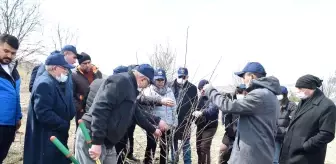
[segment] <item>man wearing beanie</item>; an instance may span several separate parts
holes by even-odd
[[[298,79],[295,86],[297,89],[297,95],[301,100],[298,105],[298,107],[293,116],[284,139],[280,157],[280,164],[324,164],[327,148],[327,144],[333,140],[335,133],[336,111],[335,104],[328,98],[327,98],[319,88],[322,84],[322,80],[315,76],[307,74]]]
[[[98,69],[98,67],[97,67],[91,63],[91,58],[87,53],[83,52],[79,55],[82,57],[78,59],[79,64],[76,68],[72,73],[73,91],[73,99],[74,105],[76,109],[76,113],[75,117],[76,123],[76,130],[78,126],[78,120],[82,117],[85,112],[84,109],[85,109],[84,102],[83,103],[85,94],[89,91],[89,87],[92,82],[96,79],[100,79],[102,78],[102,74]],[[75,145],[74,148],[75,150]]]
[[[102,74],[95,65],[92,64],[91,58],[87,53],[83,52],[80,54],[83,58],[78,59],[79,64],[76,68],[72,73],[73,86],[74,98],[74,104],[76,108],[76,130],[78,126],[78,121],[82,116],[84,114],[84,110],[85,106],[83,106],[83,99],[85,94],[89,91],[89,87],[92,82],[96,79],[100,79],[102,78]]]
[[[214,88],[209,84],[205,85],[203,89],[205,96],[209,97],[209,100],[216,105],[225,113],[231,113],[240,115],[240,116],[236,133],[236,137],[228,164],[269,164],[273,162],[275,143],[274,136],[276,129],[276,123],[280,109],[280,105],[276,95],[280,94],[281,91],[279,81],[278,79],[272,76],[266,77],[266,73],[264,68],[259,62],[249,62],[242,71],[235,74],[243,79],[245,84],[247,93],[245,97],[241,99],[233,100],[227,98],[222,95]]]

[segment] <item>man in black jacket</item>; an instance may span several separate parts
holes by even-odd
[[[85,113],[82,119],[89,130],[92,137],[92,146],[90,149],[84,141],[84,137],[80,129],[77,130],[76,139],[76,158],[82,163],[94,163],[94,160],[100,159],[102,162],[115,163],[117,159],[110,159],[111,148],[115,146],[123,137],[132,121],[136,107],[136,98],[139,93],[137,88],[144,88],[148,86],[154,75],[154,70],[149,64],[139,65],[135,70],[129,72],[117,74],[110,76],[105,80],[102,83],[98,90],[92,105],[87,113]],[[156,136],[160,136],[160,130],[154,128],[154,133]]]
[[[190,135],[191,133],[192,113],[194,111],[197,104],[198,96],[197,87],[193,84],[188,81],[188,69],[182,67],[178,69],[178,78],[172,83],[171,87],[175,96],[177,105],[178,121],[178,126],[174,134],[172,154],[172,158],[174,162],[178,161],[178,152],[176,152],[178,147],[178,140],[181,140],[183,147],[183,152],[184,164],[192,164],[191,158]]]
[[[301,99],[289,125],[283,143],[279,163],[282,164],[324,164],[327,148],[327,144],[333,140],[335,136],[336,108],[335,104],[328,98],[327,98],[319,88],[322,84],[322,80],[315,76],[311,75],[304,75],[298,79],[295,86],[298,89],[297,96]]]

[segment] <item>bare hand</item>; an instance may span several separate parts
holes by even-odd
[[[228,149],[228,148],[225,144],[221,143],[220,148],[221,153],[222,152],[226,152]]]
[[[161,130],[158,129],[157,128],[153,134],[155,137],[156,138],[157,138],[161,137],[162,133]]]
[[[16,124],[16,131],[20,129],[19,128],[21,127],[21,120],[19,120]]]
[[[161,103],[161,104],[169,107],[173,107],[175,105],[173,100],[170,98],[164,97],[166,98],[162,98]]]
[[[167,130],[168,129],[168,125],[164,122],[166,121],[160,120],[159,124],[159,128],[162,132]]]
[[[102,151],[101,149],[101,145],[92,145],[90,149],[89,150],[89,154],[92,159],[95,160],[99,159]]]

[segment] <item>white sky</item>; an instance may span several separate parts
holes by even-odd
[[[63,26],[78,29],[79,38],[77,48],[79,52],[84,51],[91,55],[93,62],[107,75],[112,73],[113,68],[119,65],[126,65],[136,63],[136,52],[137,50],[140,63],[149,63],[148,54],[152,53],[156,44],[166,45],[168,41],[170,46],[175,49],[178,55],[177,62],[178,66],[183,65],[184,61],[186,29],[190,25],[188,48],[187,65],[192,80],[198,66],[195,82],[212,72],[221,55],[222,60],[215,73],[216,78],[212,80],[214,85],[226,85],[232,82],[232,72],[241,70],[248,61],[257,61],[263,64],[268,74],[277,76],[282,84],[292,84],[302,75],[309,73],[322,77],[326,77],[335,70],[336,38],[336,0],[283,0],[279,1],[269,0],[236,0],[232,1],[212,0],[129,0],[116,1],[112,0],[43,0],[42,11],[45,26],[50,29],[59,23]]]

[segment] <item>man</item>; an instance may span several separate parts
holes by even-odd
[[[83,52],[80,54],[82,58],[78,59],[79,64],[76,69],[72,74],[73,88],[74,98],[74,102],[76,109],[76,114],[75,118],[76,122],[76,130],[78,126],[78,121],[83,115],[85,106],[83,106],[83,99],[85,94],[89,91],[89,87],[92,82],[96,79],[100,79],[102,78],[102,74],[95,65],[91,64],[91,58],[87,53]]]
[[[199,102],[197,106],[197,111],[194,111],[193,114],[196,118],[195,124],[197,125],[196,136],[196,143],[198,159],[198,164],[210,164],[211,162],[211,153],[210,151],[213,138],[217,130],[218,124],[218,113],[219,115],[218,107],[209,101],[208,97],[201,95],[198,100]],[[201,92],[204,86],[209,83],[208,80],[203,79],[199,82],[198,86],[198,90]]]
[[[235,74],[243,79],[246,86],[248,94],[242,99],[234,100],[228,99],[221,95],[218,91],[208,84],[204,88],[205,95],[209,97],[209,99],[219,107],[219,109],[226,113],[232,113],[240,115],[236,137],[233,148],[232,153],[228,162],[230,164],[269,164],[273,162],[275,146],[274,135],[276,131],[276,123],[280,110],[280,106],[276,96],[281,92],[279,81],[277,78],[271,76],[266,78],[266,73],[263,66],[257,62],[249,62],[242,71]]]
[[[125,134],[132,121],[136,106],[136,99],[139,93],[138,89],[145,88],[150,84],[150,79],[153,79],[154,73],[154,69],[148,64],[139,65],[134,71],[110,75],[103,83],[98,90],[94,100],[87,114],[86,112],[82,118],[92,137],[92,146],[90,149],[85,142],[78,142],[80,141],[84,141],[84,137],[80,129],[77,130],[76,139],[76,157],[79,162],[84,164],[87,163],[94,163],[95,160],[99,159],[105,163],[116,163],[110,159],[105,159],[106,153],[106,147],[113,147],[120,141]]]
[[[322,84],[322,80],[315,76],[311,75],[304,75],[298,79],[295,85],[297,89],[297,96],[301,99],[289,125],[286,135],[285,135],[281,151],[279,164],[324,164],[327,148],[327,144],[331,142],[334,138],[335,134],[336,108],[334,102],[327,98],[319,88]]]
[[[176,152],[178,147],[178,140],[181,140],[183,144],[183,150],[184,164],[192,164],[191,158],[190,135],[191,133],[192,113],[197,104],[196,104],[198,99],[197,92],[197,87],[188,81],[188,69],[182,67],[178,69],[178,78],[173,82],[171,87],[173,91],[177,104],[178,121],[178,125],[176,129],[173,141],[172,156],[173,161],[178,162],[178,152]],[[173,158],[176,157],[176,159]]]
[[[277,123],[277,132],[275,136],[275,153],[273,161],[273,164],[278,164],[279,162],[280,153],[283,140],[285,135],[291,119],[291,115],[293,114],[297,107],[297,105],[293,102],[288,99],[288,91],[286,87],[285,86],[281,86],[281,94],[277,96],[280,103],[280,114]]]
[[[68,63],[72,65],[76,63],[76,60],[82,58],[82,56],[81,55],[77,53],[77,50],[75,46],[71,45],[67,45],[62,48],[61,53],[62,54],[64,55],[65,59]],[[39,77],[41,75],[45,72],[45,68],[44,64],[41,64],[35,76],[33,75],[30,76],[32,77],[36,77],[33,79],[30,80],[35,81],[35,78]],[[69,79],[71,85],[72,87],[72,80],[71,75],[73,74],[70,74]],[[51,53],[52,54],[58,53],[60,52],[56,50]]]
[[[152,134],[154,133],[153,129],[154,131],[153,125],[149,124],[149,122],[155,125],[159,125],[160,129],[162,129],[165,125],[161,119],[144,111],[143,111],[142,107],[146,105],[164,105],[171,106],[172,104],[171,100],[166,98],[162,98],[159,96],[145,96],[144,94],[140,94],[137,98],[137,106],[133,120],[133,122],[129,128],[123,139],[118,142],[115,146],[116,148],[117,154],[119,154],[118,161],[117,163],[120,164],[124,163],[126,153],[128,159],[137,162],[141,161],[137,159],[136,159],[133,154],[134,142],[134,132],[136,124],[138,124],[141,128],[145,129],[147,133]],[[119,66],[113,70],[114,74],[131,71],[137,67],[139,65],[131,65],[127,67],[125,66]],[[127,141],[129,141],[129,149],[127,149]]]
[[[61,164],[70,163],[70,160],[61,153],[49,140],[51,136],[57,137],[63,145],[67,145],[68,138],[68,134],[70,127],[70,122],[75,114],[71,103],[72,95],[66,91],[71,90],[64,82],[67,81],[69,73],[69,69],[75,68],[66,62],[63,55],[59,54],[54,54],[47,57],[45,64],[46,70],[34,83],[28,112],[24,146],[24,159],[23,163],[28,164],[43,164],[47,163],[56,164]]]
[[[222,122],[225,127],[225,131],[224,135],[222,139],[222,142],[220,146],[220,157],[219,164],[227,164],[230,158],[233,146],[235,139],[237,128],[237,124],[239,117],[239,115],[235,114],[222,112]],[[229,93],[225,95],[228,99],[236,100],[243,99],[246,95],[247,93],[245,84],[241,84],[237,87],[232,97]]]
[[[0,114],[0,162],[1,164],[6,157],[9,149],[11,145],[14,140],[16,131],[20,128],[22,115],[21,111],[20,98],[20,77],[18,72],[16,68],[18,63],[19,62],[11,62],[15,59],[17,51],[19,47],[19,42],[17,38],[11,35],[6,34],[2,34],[0,37],[0,91],[0,103],[1,107]]]

